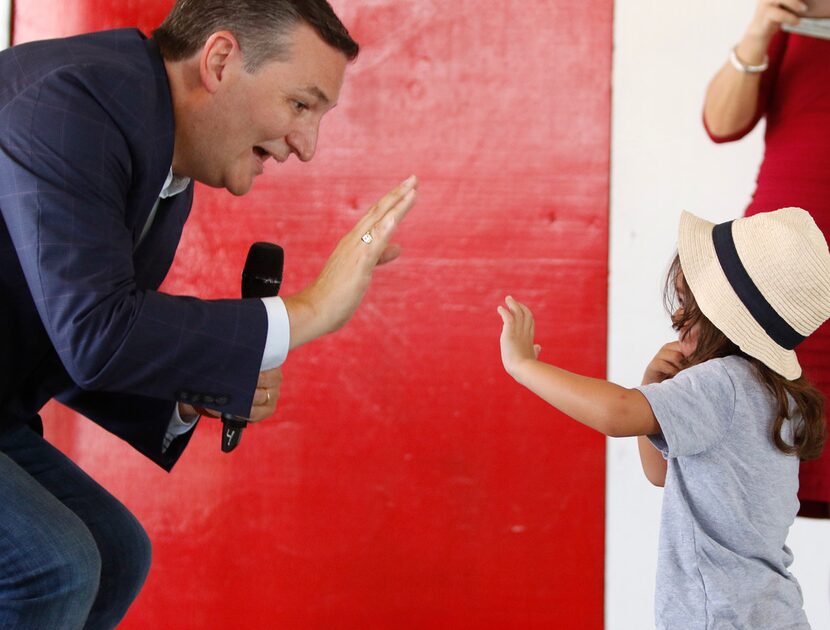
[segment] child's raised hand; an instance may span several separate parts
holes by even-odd
[[[672,377],[682,368],[684,356],[680,349],[680,341],[674,341],[664,345],[649,363],[645,371],[642,383],[643,385],[662,382],[664,380]]]
[[[533,316],[529,308],[508,296],[505,301],[505,305],[498,307],[498,311],[503,321],[503,327],[500,339],[501,356],[505,370],[513,376],[518,367],[526,360],[536,360],[542,347],[533,343],[534,335],[534,321]]]

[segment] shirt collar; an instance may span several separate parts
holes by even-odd
[[[173,176],[172,165],[159,195],[162,199],[174,196],[184,191],[189,185],[191,180],[187,177],[183,177]]]

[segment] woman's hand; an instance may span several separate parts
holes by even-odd
[[[755,65],[762,63],[766,55],[771,40],[784,24],[795,25],[799,23],[800,17],[809,7],[801,0],[759,0],[755,13],[737,50],[738,57],[746,64]]]
[[[533,343],[534,335],[534,321],[533,316],[529,308],[508,296],[505,301],[505,305],[497,308],[503,322],[503,327],[500,339],[501,356],[505,370],[515,378],[517,372],[525,361],[537,359],[542,346]]]

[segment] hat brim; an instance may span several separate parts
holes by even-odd
[[[798,379],[802,373],[795,351],[782,348],[769,336],[753,317],[732,288],[722,269],[715,250],[712,235],[715,224],[699,218],[684,210],[681,215],[678,236],[678,251],[683,274],[702,313],[722,332],[746,354],[759,360],[772,370],[790,380]]]

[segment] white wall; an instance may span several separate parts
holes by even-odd
[[[9,45],[10,25],[10,16],[11,0],[0,0],[0,51]]]
[[[716,146],[707,139],[701,124],[701,112],[706,83],[725,60],[731,46],[738,40],[754,10],[755,0],[699,0],[689,3],[648,0],[616,0],[613,109],[609,331],[609,379],[627,386],[639,384],[643,369],[658,348],[673,336],[661,304],[662,280],[673,252],[679,212],[684,208],[711,220],[721,221],[737,217],[747,204],[762,151],[762,128],[740,143]],[[661,490],[651,487],[641,473],[635,439],[608,440],[607,500],[606,630],[639,630],[653,626],[653,597]],[[792,570],[802,584],[807,613],[814,628],[830,628],[830,522],[798,519],[788,539],[796,558]]]

